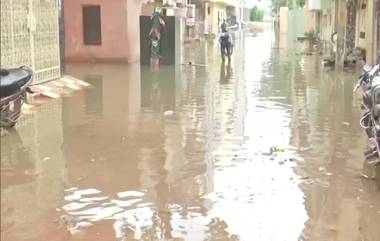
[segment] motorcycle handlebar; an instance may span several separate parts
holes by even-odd
[[[356,92],[359,87],[361,87],[367,75],[366,74],[362,74],[364,75],[361,75],[357,82],[357,83],[353,91],[354,92]]]

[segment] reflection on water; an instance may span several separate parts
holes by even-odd
[[[92,88],[46,106],[44,111],[26,117],[16,131],[2,137],[1,160],[2,240],[119,240],[216,240],[379,240],[380,195],[375,183],[360,178],[362,154],[366,141],[362,131],[357,123],[360,116],[359,98],[351,93],[354,75],[333,73],[321,70],[317,56],[303,56],[277,48],[272,33],[262,33],[255,37],[236,38],[237,45],[230,65],[221,63],[217,45],[203,44],[185,47],[186,61],[208,66],[162,66],[159,71],[136,65],[67,65],[67,73],[92,83]]]
[[[227,67],[225,63],[222,63],[220,69],[220,84],[228,84],[230,80],[233,76],[233,71],[232,67],[230,63],[227,64]]]
[[[102,116],[103,114],[103,90],[102,86],[103,86],[102,80],[102,76],[91,75],[84,77],[84,81],[85,81],[91,85],[92,89],[91,91],[87,91],[85,94],[85,105],[87,113],[91,113],[96,114]]]
[[[1,139],[1,240],[40,240],[54,233],[57,229],[56,225],[53,221],[55,216],[55,208],[59,207],[63,199],[63,195],[62,191],[67,180],[65,164],[65,161],[61,151],[62,137],[62,114],[61,116],[62,103],[58,100],[51,102],[47,107],[43,109],[37,114],[26,116],[18,123],[17,130],[6,133]]]
[[[10,141],[5,141],[2,143],[2,147],[4,150],[1,157],[1,188],[6,188],[9,186],[19,185],[30,182],[34,179],[31,175],[28,175],[33,173],[34,166],[34,162],[32,161],[31,152],[29,148],[24,146],[23,142],[18,132],[12,129],[8,137]]]
[[[169,110],[174,110],[176,105],[176,95],[175,88],[176,90],[175,72],[176,72],[175,68],[168,66],[163,66],[158,70],[151,70],[149,67],[143,66],[141,68],[141,104],[144,109],[153,111],[162,112]]]

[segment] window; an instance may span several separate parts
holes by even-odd
[[[90,6],[84,6],[82,7],[83,13],[83,24],[84,44],[87,45],[101,45],[101,21],[100,6],[92,5]]]

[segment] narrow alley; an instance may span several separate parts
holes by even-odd
[[[3,132],[1,139],[1,239],[9,241],[45,241],[79,240],[83,241],[172,240],[201,241],[205,240],[280,241],[310,240],[317,241],[380,241],[380,183],[361,177],[364,154],[368,140],[359,124],[361,96],[352,92],[359,73],[340,73],[323,69],[317,55],[307,56],[302,53],[302,48],[294,47],[297,51],[280,46],[273,32],[268,32],[236,36],[236,44],[230,65],[221,61],[217,44],[198,42],[184,46],[185,62],[193,62],[199,65],[160,66],[158,71],[141,65],[72,64],[65,66],[68,74],[91,84],[91,89],[74,92],[71,96],[53,100],[31,114],[22,116],[15,130]]]

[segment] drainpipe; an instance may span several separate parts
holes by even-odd
[[[204,6],[205,10],[204,8],[205,13],[204,24],[204,33],[202,34],[208,34],[208,9],[209,5],[208,1],[204,1]]]
[[[243,5],[243,0],[240,0],[240,29],[243,30],[243,24],[242,26],[243,20],[243,16],[244,12]]]
[[[372,39],[373,47],[372,45],[373,51],[372,49],[373,54],[372,58],[373,60],[373,64],[376,64],[376,61],[378,61],[377,57],[378,53],[377,53],[379,46],[377,46],[378,38],[377,40],[378,34],[378,17],[377,6],[377,1],[380,1],[378,0],[373,0],[373,5],[372,10],[373,8],[373,15],[372,28],[373,34]]]
[[[297,24],[296,20],[297,8],[296,0],[294,0],[292,1],[293,9],[293,26],[294,24],[293,29],[294,27],[293,34],[293,44],[296,44],[297,40]]]
[[[60,56],[60,66],[61,74],[63,74],[65,70],[65,65],[64,61],[65,57],[65,40],[64,21],[64,0],[58,0],[58,14],[59,22],[58,20],[59,26],[59,38]]]
[[[336,54],[336,64],[335,64],[338,69],[343,69],[344,65],[345,45],[345,41],[346,21],[344,17],[342,17],[347,15],[346,6],[346,1],[344,0],[337,0],[338,4],[337,5],[338,11],[336,27],[337,26],[336,32],[337,32]]]

